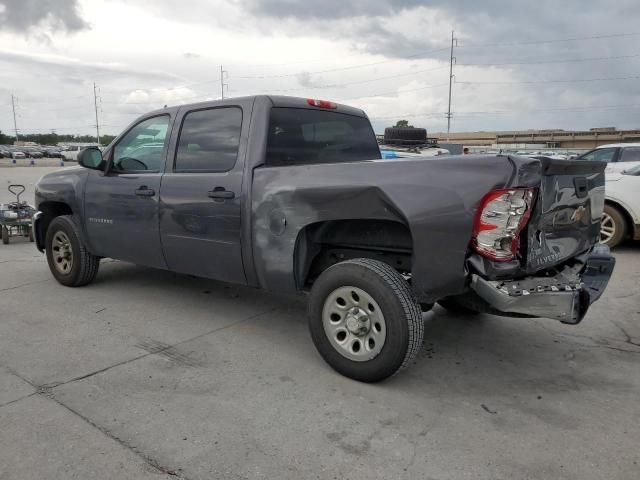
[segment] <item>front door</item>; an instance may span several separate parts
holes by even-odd
[[[213,108],[180,111],[176,123],[181,125],[177,137],[171,143],[175,145],[174,152],[170,157],[160,193],[161,205],[160,231],[165,256],[169,270],[236,283],[246,283],[242,260],[241,239],[241,221],[243,162],[243,148],[240,141],[243,124],[243,110],[233,105]]]
[[[171,118],[167,114],[145,119],[134,126],[118,142],[106,156],[110,159],[108,173],[91,171],[87,180],[84,198],[86,230],[90,247],[93,254],[153,267],[166,268],[160,242],[159,225],[159,194],[166,156],[167,133]]]

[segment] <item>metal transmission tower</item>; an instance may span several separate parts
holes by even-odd
[[[228,84],[223,81],[227,78],[228,78],[228,71],[224,70],[222,64],[220,67],[220,79],[221,95],[221,99],[224,100],[224,94],[225,86],[228,90]]]
[[[454,31],[452,31],[451,36],[450,62],[449,88],[448,99],[448,110],[446,115],[447,119],[447,141],[449,141],[449,137],[451,121],[452,114],[451,112],[452,90],[452,85],[454,76],[453,71],[453,66],[456,59],[453,55],[454,46],[457,46],[457,40],[454,36]]]
[[[16,142],[19,140],[18,137],[18,131],[16,118],[15,101],[15,97],[12,93],[11,98],[13,115],[14,129],[15,134]]]
[[[98,99],[96,83],[94,81],[93,84],[94,101],[95,115],[96,124],[97,144],[98,148],[100,145],[99,122],[98,117],[98,108],[97,101]]]

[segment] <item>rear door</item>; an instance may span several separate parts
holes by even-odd
[[[160,232],[165,257],[170,270],[236,283],[246,283],[242,260],[241,235],[242,180],[250,111],[248,106],[230,104],[208,108],[182,108],[179,112],[175,132],[171,144],[171,153],[162,185],[160,198],[161,206]]]
[[[527,229],[526,242],[526,270],[531,273],[559,264],[589,249],[599,241],[600,224],[605,198],[605,163],[586,160],[559,160],[541,159],[543,174],[537,197]]]
[[[168,113],[140,120],[106,154],[111,163],[107,174],[90,169],[85,187],[84,197],[86,230],[92,251],[96,255],[113,258],[151,267],[165,268],[165,264],[160,243],[158,202],[161,180],[164,169],[171,119]]]

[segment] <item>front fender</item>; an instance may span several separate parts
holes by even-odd
[[[34,215],[32,219],[32,230],[37,250],[44,254],[45,246],[44,232],[42,228],[42,222],[43,212],[37,211]]]

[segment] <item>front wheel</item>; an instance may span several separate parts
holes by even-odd
[[[345,261],[334,265],[323,272],[312,287],[309,303],[309,323],[312,339],[320,354],[331,367],[347,377],[364,382],[377,382],[389,377],[409,365],[416,356],[422,345],[424,327],[420,306],[415,299],[407,282],[398,272],[387,264],[376,260],[361,258]]]
[[[58,216],[50,223],[46,235],[46,251],[47,261],[51,272],[58,282],[66,286],[76,287],[83,286],[93,281],[97,274],[100,259],[88,252],[81,239],[78,227],[71,216]]]
[[[8,227],[4,226],[2,226],[1,237],[2,235],[2,243],[6,245],[9,244],[9,232]]]

